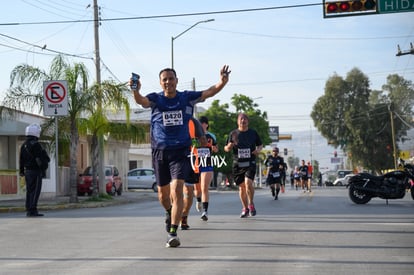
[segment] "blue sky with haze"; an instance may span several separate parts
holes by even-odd
[[[101,23],[100,29],[100,50],[102,61],[102,79],[112,78],[127,82],[132,71],[141,75],[143,94],[160,90],[158,76],[160,69],[171,66],[171,37],[179,34],[200,20],[214,19],[213,22],[199,24],[174,41],[174,65],[179,77],[179,90],[190,89],[194,77],[197,89],[202,90],[217,82],[221,66],[228,63],[232,71],[229,83],[221,93],[214,98],[229,104],[233,93],[243,94],[255,99],[261,110],[266,111],[271,125],[280,127],[281,134],[310,129],[314,125],[309,115],[317,98],[323,95],[326,80],[335,73],[344,77],[352,68],[357,67],[369,77],[372,89],[380,89],[389,74],[398,74],[409,80],[414,81],[414,55],[396,56],[398,44],[402,50],[407,50],[414,41],[414,12],[347,17],[332,19],[323,19],[322,1],[311,0],[237,1],[165,1],[99,0],[102,19],[112,19]],[[0,15],[0,101],[9,85],[10,72],[17,65],[25,63],[48,70],[54,53],[40,48],[45,44],[47,49],[84,57],[67,57],[73,62],[83,62],[89,67],[91,80],[95,80],[93,22],[87,20],[93,19],[92,0],[3,0]],[[202,106],[207,108],[213,99],[208,99]],[[86,20],[87,22],[58,23],[58,22]],[[235,11],[261,8],[262,10],[239,12]],[[40,22],[51,22],[47,24],[31,24]]]

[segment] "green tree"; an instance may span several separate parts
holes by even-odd
[[[232,98],[232,105],[236,107],[236,112],[230,112],[228,103],[220,105],[219,100],[214,100],[208,110],[200,115],[206,115],[209,119],[209,130],[216,135],[217,141],[219,148],[219,155],[224,157],[227,165],[222,165],[224,166],[215,169],[215,172],[220,172],[227,176],[231,182],[232,178],[231,172],[232,168],[232,154],[224,152],[224,148],[228,135],[233,129],[237,128],[237,117],[239,112],[245,112],[249,117],[249,128],[255,129],[261,138],[264,145],[270,144],[271,140],[269,136],[269,128],[267,118],[267,113],[261,111],[256,103],[250,98],[244,95],[235,94]],[[259,157],[258,161],[264,161],[265,155],[263,154]]]
[[[60,54],[53,59],[48,72],[36,67],[25,64],[18,65],[12,70],[10,78],[11,82],[10,87],[3,103],[3,104],[15,109],[41,113],[43,106],[43,82],[53,80],[67,80],[68,84],[68,96],[69,100],[68,113],[68,117],[58,119],[61,125],[70,125],[70,132],[66,132],[70,135],[70,185],[71,193],[70,202],[77,202],[77,194],[76,189],[77,185],[77,169],[76,156],[79,137],[76,118],[78,118],[86,103],[93,101],[92,95],[86,92],[88,85],[88,76],[86,67],[80,63],[70,66]],[[53,117],[45,123],[47,128],[55,127]],[[65,133],[61,129],[59,137],[64,137]],[[65,124],[68,120],[69,124]]]
[[[96,105],[96,87],[89,88],[88,83],[88,74],[85,65],[81,63],[77,63],[70,65],[61,55],[57,55],[52,61],[48,72],[36,67],[31,66],[27,64],[18,65],[12,70],[10,78],[11,80],[10,87],[4,100],[3,105],[14,109],[41,113],[43,106],[43,82],[51,80],[66,80],[68,84],[68,116],[64,117],[59,117],[59,148],[65,155],[69,155],[70,169],[70,202],[78,202],[77,193],[77,150],[79,138],[79,128],[85,133],[89,131],[96,132],[95,128],[109,130],[101,126],[97,121],[107,121],[103,114],[94,113],[94,105]],[[121,99],[121,95],[126,89],[125,85],[117,85],[111,82],[105,82],[102,84],[103,90],[103,102],[110,106],[122,103],[117,106],[125,106],[125,100]],[[46,132],[53,136],[52,130],[55,128],[55,120],[52,118],[47,120],[44,126]],[[134,126],[130,138],[144,138],[144,129],[138,130]],[[95,124],[89,122],[90,128],[87,130],[81,126],[87,124],[88,119],[95,122]],[[60,163],[65,163],[67,159],[59,160]],[[66,146],[70,145],[69,154]]]
[[[398,114],[404,114],[403,120],[412,115],[413,97],[413,90],[411,82],[405,80],[395,75],[388,77],[388,84],[383,86],[384,91],[372,91],[369,86],[369,79],[359,69],[354,68],[347,75],[345,79],[335,74],[327,80],[325,87],[325,94],[319,98],[313,107],[311,115],[315,125],[321,134],[331,142],[335,147],[339,147],[350,156],[353,166],[362,166],[368,169],[378,171],[393,167],[393,158],[388,148],[392,142],[392,130],[390,124],[390,110]],[[402,138],[406,133],[407,128],[401,120],[394,119],[395,133],[397,140]]]
[[[236,107],[235,120],[235,124],[237,128],[237,115],[241,112],[246,113],[249,117],[249,128],[252,128],[256,130],[261,138],[264,146],[270,144],[271,140],[269,134],[269,124],[267,118],[267,111],[262,112],[259,108],[258,104],[253,102],[254,100],[244,95],[240,94],[234,94],[231,99],[232,105]]]
[[[130,115],[130,106],[126,94],[128,90],[126,85],[117,83],[113,81],[103,81],[99,86],[96,84],[89,88],[88,93],[94,95],[94,100],[89,102],[83,112],[83,119],[79,128],[81,133],[85,135],[90,133],[91,137],[91,151],[93,186],[92,196],[97,196],[99,191],[100,194],[106,194],[106,182],[103,180],[99,181],[99,188],[97,188],[98,183],[97,178],[100,170],[99,167],[99,157],[100,151],[98,139],[104,135],[108,135],[119,140],[129,140],[139,138],[143,139],[145,135],[143,128],[131,127],[129,119]],[[125,111],[126,117],[126,124],[112,123],[109,122],[107,112],[121,110],[121,109]],[[100,107],[96,102],[96,98],[100,98]]]
[[[234,114],[228,111],[229,107],[227,103],[220,105],[220,100],[214,100],[211,105],[210,108],[200,115],[208,116],[209,122],[209,131],[213,133],[216,137],[219,150],[217,155],[222,156],[225,160],[227,165],[224,165],[220,167],[215,166],[215,177],[219,171],[228,177],[231,173],[231,162],[228,161],[231,159],[231,153],[227,153],[223,150],[227,137],[228,133],[234,128]]]
[[[413,105],[414,107],[414,85],[412,81],[405,80],[404,78],[398,75],[394,74],[387,77],[387,82],[382,88],[384,92],[382,96],[383,102],[391,104],[389,110],[394,113],[396,117],[395,122],[396,136],[399,141],[404,141],[404,136],[406,136],[407,130],[412,127],[412,123],[414,114]],[[386,96],[388,94],[388,102]]]

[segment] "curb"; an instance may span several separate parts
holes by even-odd
[[[38,211],[53,210],[76,209],[83,208],[91,208],[104,207],[113,205],[117,205],[129,203],[132,203],[133,201],[126,200],[124,201],[111,201],[93,202],[89,202],[69,203],[65,203],[53,205],[38,205]],[[11,206],[7,207],[0,207],[0,213],[9,213],[24,212],[26,211],[25,207],[21,206]]]
[[[115,197],[111,200],[94,201],[82,200],[77,203],[61,202],[56,201],[52,201],[48,204],[47,202],[39,202],[38,207],[38,211],[57,210],[73,209],[88,208],[94,208],[103,207],[133,203],[148,201],[156,199],[158,197],[144,194],[133,198],[121,197]],[[25,204],[24,200],[18,202],[19,206],[0,206],[0,213],[10,213],[25,212],[26,210],[24,204]]]
[[[115,196],[112,200],[92,201],[88,201],[87,199],[83,199],[76,203],[70,203],[63,200],[50,200],[40,201],[38,205],[39,211],[56,210],[74,209],[87,208],[94,208],[133,203],[143,202],[153,200],[158,200],[157,193],[143,193],[135,195],[129,196]],[[9,205],[5,205],[1,206],[2,201],[0,199],[0,213],[9,213],[26,212],[24,199],[16,201]],[[237,189],[229,187],[222,187],[216,189],[218,192],[237,191]]]

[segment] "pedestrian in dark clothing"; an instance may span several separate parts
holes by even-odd
[[[42,186],[42,178],[45,177],[45,173],[50,159],[48,155],[41,145],[38,140],[40,136],[41,129],[38,124],[32,124],[27,126],[25,132],[26,136],[26,140],[22,145],[20,150],[19,167],[19,175],[25,177],[26,187],[26,200],[25,205],[28,217],[38,217],[43,215],[38,212],[37,206]]]
[[[284,161],[283,157],[279,156],[279,149],[280,148],[276,147],[272,149],[272,155],[268,156],[266,160],[265,159],[264,164],[268,169],[267,168],[268,173],[267,176],[266,183],[270,185],[272,196],[274,200],[278,200],[278,196],[280,191],[283,179],[283,176],[282,171],[284,171],[286,165]]]
[[[233,152],[233,164],[232,169],[236,185],[239,187],[239,195],[243,208],[239,218],[245,218],[249,216],[255,216],[257,212],[254,203],[254,188],[253,181],[255,177],[256,169],[256,158],[260,153],[263,147],[262,142],[258,134],[255,130],[249,128],[249,119],[247,115],[243,113],[239,113],[237,120],[238,128],[232,131],[229,135],[225,146],[224,147],[225,152]]]

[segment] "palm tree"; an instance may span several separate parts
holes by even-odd
[[[106,194],[105,182],[102,179],[99,183],[99,189],[97,189],[97,172],[101,170],[99,166],[99,155],[101,152],[98,140],[100,136],[110,136],[117,140],[127,140],[125,141],[137,140],[142,141],[145,137],[145,129],[137,125],[131,125],[129,120],[130,114],[130,108],[128,100],[125,95],[128,90],[126,84],[118,84],[112,81],[104,81],[98,88],[97,84],[90,89],[90,93],[94,95],[95,98],[100,97],[101,99],[99,107],[94,100],[85,111],[84,115],[90,117],[86,120],[82,120],[82,124],[79,128],[82,134],[92,134],[91,147],[93,182],[93,196],[97,196],[99,190],[99,194]],[[108,121],[107,114],[108,111],[117,111],[121,109],[124,110],[126,115],[126,123],[112,123]]]
[[[59,132],[59,140],[63,141],[63,144],[70,144],[70,151],[69,155],[70,163],[70,202],[78,202],[77,193],[77,152],[79,137],[79,129],[82,129],[82,133],[91,132],[95,135],[102,133],[107,133],[111,130],[105,116],[102,112],[96,112],[96,100],[98,90],[96,86],[88,87],[88,74],[85,65],[81,63],[76,63],[72,66],[65,60],[63,56],[59,55],[52,60],[49,73],[43,70],[26,64],[18,65],[12,70],[10,87],[3,102],[3,105],[10,108],[20,110],[41,112],[43,107],[43,82],[53,80],[66,80],[68,84],[68,116],[64,117],[59,117],[59,125],[62,125]],[[123,96],[126,89],[126,84],[116,84],[112,82],[103,82],[100,95],[104,106],[111,106],[116,109],[122,106],[126,108],[127,112],[127,121],[129,121],[129,107],[125,96]],[[131,131],[132,135],[128,138],[143,139],[145,134],[143,129],[138,127]],[[44,126],[45,130],[50,129],[54,126],[54,119],[49,119]],[[81,126],[86,124],[90,126],[88,130]],[[92,144],[92,149],[96,154],[97,148]],[[101,192],[105,192],[105,188],[100,188]],[[89,120],[94,123],[84,123]]]
[[[76,156],[79,137],[77,125],[78,121],[77,119],[85,108],[87,103],[93,99],[87,91],[88,87],[88,74],[85,65],[81,63],[76,63],[71,67],[62,56],[58,55],[52,61],[49,72],[46,72],[42,69],[25,64],[19,65],[12,70],[10,79],[11,79],[10,87],[3,103],[4,105],[15,109],[41,112],[43,107],[43,81],[67,79],[68,87],[68,116],[59,118],[60,125],[70,125],[70,132],[65,132],[64,130],[60,132],[60,137],[66,137],[65,133],[69,133],[70,141],[70,189],[71,191],[70,202],[77,202],[77,160]],[[50,129],[54,124],[54,120],[50,119],[45,123],[45,127]]]

